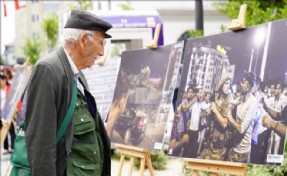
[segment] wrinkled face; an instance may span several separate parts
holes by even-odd
[[[222,91],[225,95],[226,94],[230,93],[231,81],[230,79],[229,79],[225,81],[222,87]]]
[[[104,54],[105,37],[104,36],[102,33],[96,31],[91,34],[85,33],[83,41],[83,45],[81,47],[81,53],[82,57],[81,62],[82,60],[81,66],[82,64],[84,68],[89,68],[93,66],[95,62],[95,61],[99,56],[103,56]]]

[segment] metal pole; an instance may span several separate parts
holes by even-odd
[[[108,0],[108,9],[111,10],[111,0]]]
[[[198,30],[202,30],[203,32],[204,28],[203,23],[204,18],[203,13],[203,5],[202,0],[195,0],[195,29]]]
[[[102,10],[101,1],[102,0],[98,0],[98,10]]]

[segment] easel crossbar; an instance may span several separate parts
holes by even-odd
[[[204,160],[198,159],[187,159],[186,161],[188,162],[187,167],[189,169],[199,171],[205,171],[213,173],[222,173],[236,175],[241,175],[245,176],[247,173],[247,168],[246,164],[240,163],[225,162],[219,161]]]
[[[119,153],[123,155],[126,155],[139,158],[144,158],[146,154],[146,152],[134,151],[127,149],[118,148],[117,150],[118,152]]]

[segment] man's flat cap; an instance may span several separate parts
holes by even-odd
[[[70,17],[68,19],[64,28],[71,28],[87,30],[98,31],[103,33],[106,38],[111,38],[111,35],[110,35],[105,32],[112,28],[112,26],[111,24],[97,17],[93,14],[89,12],[80,10],[73,10],[71,13]]]

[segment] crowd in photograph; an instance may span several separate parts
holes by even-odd
[[[245,163],[268,164],[277,164],[269,162],[267,158],[268,154],[275,155],[283,155],[286,130],[287,126],[287,94],[282,81],[276,80],[263,82],[254,72],[248,72],[243,75],[237,91],[233,91],[233,77],[229,72],[222,75],[218,86],[215,92],[208,92],[198,86],[188,86],[187,89],[179,93],[175,111],[175,115],[168,152],[169,155],[191,158],[195,158],[238,162]]]

